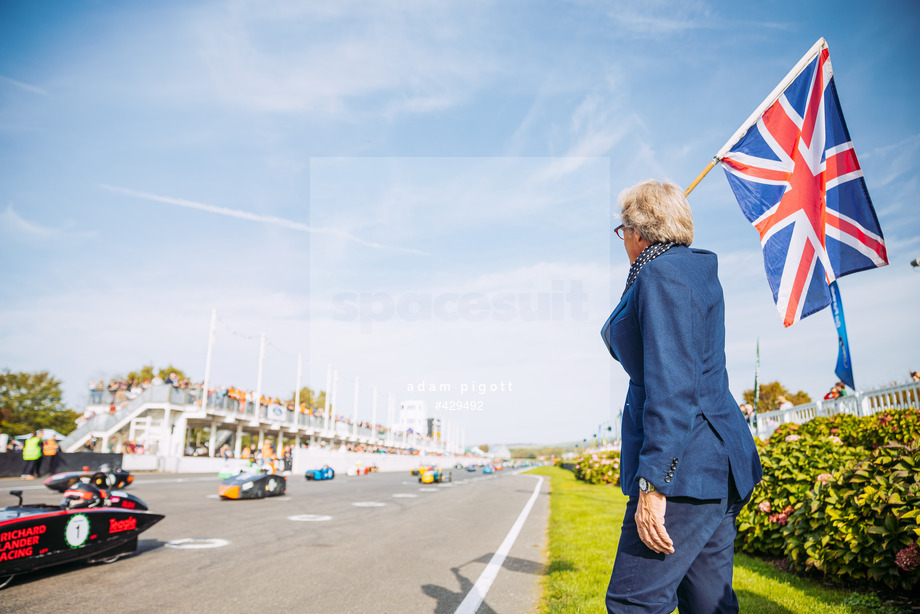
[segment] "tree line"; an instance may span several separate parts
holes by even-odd
[[[38,429],[52,429],[66,435],[76,428],[75,422],[79,414],[65,407],[62,398],[61,382],[45,371],[33,373],[21,372],[12,372],[6,368],[0,375],[0,431],[13,437],[30,433]]]

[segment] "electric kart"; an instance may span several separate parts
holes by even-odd
[[[239,500],[244,499],[258,499],[283,495],[286,491],[286,480],[285,476],[264,472],[262,473],[242,473],[224,480],[219,488],[218,494],[223,499]]]
[[[0,588],[6,587],[15,575],[37,570],[51,566],[78,561],[111,563],[124,555],[137,551],[138,535],[160,521],[165,516],[148,512],[146,504],[136,496],[120,491],[107,491],[82,481],[66,491],[60,505],[37,504],[23,505],[21,490],[11,490],[10,494],[19,498],[18,505],[0,508]]]
[[[128,471],[118,468],[111,470],[108,465],[102,464],[98,471],[89,471],[87,466],[81,471],[57,473],[46,479],[43,484],[48,488],[62,493],[79,482],[86,483],[91,483],[100,488],[106,489],[111,488],[118,489],[125,488],[133,482],[134,478]]]
[[[325,465],[321,468],[306,471],[305,476],[306,480],[317,480],[317,481],[334,479],[335,475],[335,471],[328,465]]]
[[[483,466],[482,471],[483,474],[493,474],[494,470],[492,466],[487,464],[487,465]]]
[[[419,478],[419,482],[426,484],[450,482],[452,481],[452,472],[445,472],[442,468],[438,467],[420,473]]]

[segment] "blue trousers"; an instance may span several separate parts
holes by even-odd
[[[683,497],[668,497],[665,514],[665,527],[674,544],[675,553],[668,555],[655,553],[639,539],[635,519],[638,497],[630,497],[627,507],[613,570],[606,596],[606,606],[610,614],[634,613],[669,614],[678,606],[681,614],[737,613],[740,608],[732,587],[734,541],[736,534],[735,518],[748,499],[739,497],[730,477],[728,495],[725,499],[700,500]]]

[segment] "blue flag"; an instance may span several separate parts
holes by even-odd
[[[839,380],[843,382],[851,388],[855,390],[855,386],[850,352],[849,348],[844,315],[839,289],[836,281],[829,284],[831,299],[831,308],[838,334],[838,358],[835,372]]]

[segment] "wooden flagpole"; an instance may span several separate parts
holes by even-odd
[[[827,48],[827,44],[823,36],[813,46],[799,61],[770,94],[755,110],[719,151],[700,174],[688,187],[685,191],[685,198],[692,191],[705,176],[728,152],[746,133],[750,127],[756,123],[767,109],[774,103],[785,90],[802,72],[810,62],[822,49]]]
[[[701,181],[715,165],[717,163],[718,159],[714,157],[700,174],[696,178],[685,190],[685,197],[687,197],[690,193]]]

